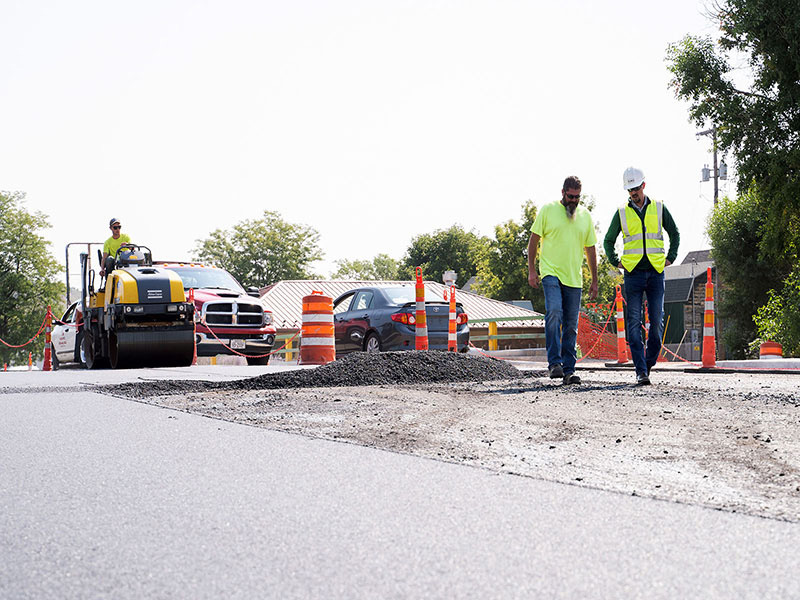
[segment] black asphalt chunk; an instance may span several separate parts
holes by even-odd
[[[218,382],[183,380],[130,383],[106,387],[110,393],[139,398],[145,397],[222,390],[250,391],[270,389],[359,386],[394,384],[407,385],[432,383],[471,382],[522,378],[525,374],[509,363],[494,358],[439,351],[406,351],[379,353],[351,353],[331,363],[314,368],[266,374],[241,380]]]

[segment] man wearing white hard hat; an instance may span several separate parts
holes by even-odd
[[[649,375],[659,356],[663,331],[664,268],[674,262],[678,252],[680,238],[678,229],[670,213],[661,201],[650,199],[645,193],[646,184],[643,171],[635,167],[628,167],[623,174],[624,189],[629,193],[629,201],[615,212],[604,240],[604,249],[610,262],[623,270],[627,308],[625,316],[627,332],[638,385],[650,385]],[[644,296],[647,300],[647,307],[650,326],[646,350],[642,335],[642,302]],[[619,258],[614,247],[619,233],[623,233],[623,253]],[[665,252],[664,231],[669,235],[669,250]]]

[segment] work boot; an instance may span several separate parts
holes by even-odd
[[[639,372],[641,373],[637,373],[637,381],[636,385],[641,386],[646,385],[650,385],[650,380],[648,374],[645,372]]]
[[[573,373],[569,373],[564,375],[563,380],[564,385],[576,384],[580,384],[582,383],[581,379],[578,375]]]
[[[552,379],[556,379],[563,378],[564,374],[562,366],[557,364],[549,369],[549,377]]]

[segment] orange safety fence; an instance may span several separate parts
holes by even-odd
[[[48,312],[46,312],[42,322],[36,334],[26,342],[22,344],[18,345],[11,344],[0,338],[0,343],[9,348],[22,348],[32,343],[45,330],[46,326]]]
[[[604,360],[617,360],[617,333],[612,311],[613,304],[604,304],[588,303],[585,311],[579,312],[577,344],[582,350],[582,360],[588,358]]]

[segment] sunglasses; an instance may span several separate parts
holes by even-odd
[[[574,195],[576,194],[572,194],[566,193],[566,197],[571,200],[579,200],[580,198],[580,194]]]
[[[112,229],[115,230],[121,229],[121,225],[116,225],[112,226]]]
[[[642,184],[639,185],[639,186],[632,188],[628,189],[628,192],[637,192],[642,189]]]

